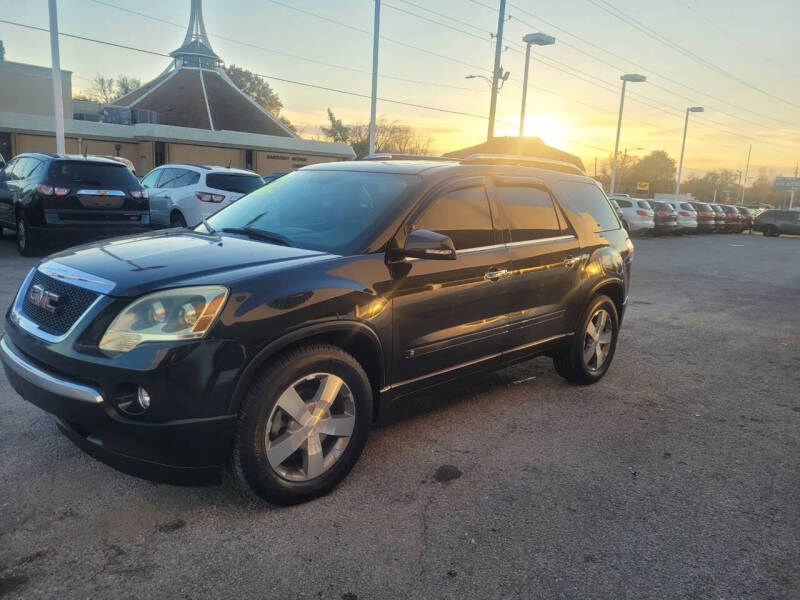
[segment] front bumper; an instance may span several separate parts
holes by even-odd
[[[26,400],[54,416],[60,429],[79,447],[99,460],[121,471],[146,479],[180,485],[211,485],[220,483],[237,420],[235,415],[154,422],[148,422],[125,417],[113,406],[98,388],[87,382],[73,381],[51,371],[27,355],[6,336],[0,339],[0,358],[12,387]]]

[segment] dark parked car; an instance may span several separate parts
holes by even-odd
[[[732,205],[721,205],[725,213],[725,223],[726,231],[736,233],[741,233],[744,229],[743,220],[738,208]]]
[[[726,214],[724,208],[719,204],[710,204],[715,214],[715,226],[714,231],[719,232],[723,232],[727,231],[726,220]]]
[[[743,229],[752,229],[753,221],[753,212],[749,208],[742,206],[737,206],[738,211],[742,217],[742,223]]]
[[[282,177],[288,173],[284,172],[275,172],[263,176],[262,179],[265,185],[270,183]]]
[[[677,213],[674,208],[669,203],[661,201],[649,201],[655,211],[654,220],[655,224],[654,233],[658,234],[665,233],[675,233],[679,231],[679,226],[677,220]]]
[[[45,241],[83,241],[149,230],[149,210],[147,193],[132,172],[122,163],[104,158],[44,153],[24,153],[13,158],[0,173],[0,230],[5,227],[16,231],[18,251],[23,255],[30,256],[36,254]]]
[[[273,503],[290,504],[326,493],[345,477],[360,456],[370,424],[391,402],[429,387],[540,355],[551,356],[558,374],[582,385],[599,381],[612,362],[627,298],[633,246],[598,184],[575,169],[539,161],[536,168],[476,158],[450,162],[388,160],[334,163],[303,168],[251,193],[191,230],[168,230],[75,248],[49,258],[30,272],[7,316],[0,354],[12,386],[27,400],[56,416],[60,429],[89,454],[128,473],[176,484],[218,483],[228,460],[240,484]]]
[[[710,204],[698,202],[690,202],[697,212],[698,226],[698,231],[707,232],[713,232],[716,228],[716,214]]]
[[[754,231],[762,232],[764,236],[773,237],[777,237],[781,234],[796,234],[800,235],[800,210],[776,210],[772,209],[763,211],[754,219],[753,226]]]

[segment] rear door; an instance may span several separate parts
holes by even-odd
[[[512,265],[508,282],[509,311],[508,316],[509,331],[505,349],[510,352],[525,352],[544,340],[563,334],[568,328],[566,320],[566,306],[570,295],[578,286],[578,272],[581,250],[577,236],[570,230],[549,189],[540,180],[529,178],[495,178],[491,189],[509,238],[507,244]]]
[[[398,236],[400,244],[406,232],[415,229],[426,229],[448,235],[453,241],[458,254],[456,260],[433,260],[409,259],[391,266],[394,281],[393,304],[394,349],[393,380],[401,393],[415,389],[451,376],[457,368],[498,363],[507,329],[507,298],[505,293],[510,261],[501,233],[495,230],[483,177],[475,177],[453,183],[431,194],[410,219]]]

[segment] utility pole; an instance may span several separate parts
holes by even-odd
[[[794,187],[790,192],[789,209],[793,209],[794,194],[795,192]],[[796,161],[796,166],[794,171],[794,175],[796,179],[798,176],[798,164]]]
[[[375,4],[374,13],[373,42],[373,66],[372,73],[371,104],[369,133],[369,154],[375,153],[376,121],[377,94],[378,76],[379,27],[380,25],[380,12],[381,0],[374,0]]]
[[[744,204],[745,191],[748,177],[749,166],[751,155],[752,148],[752,144],[750,144],[749,147],[747,161],[744,176],[744,183],[742,189],[742,193],[740,206]]]
[[[62,81],[60,65],[60,60],[57,15],[57,7],[56,0],[49,0],[50,39],[51,51],[53,95],[54,109],[55,132],[57,152],[61,154],[65,154],[64,112],[62,94]]]
[[[492,80],[492,84],[487,141],[491,141],[494,136],[494,128],[496,111],[497,97],[499,86],[499,82],[502,76],[500,64],[501,60],[503,37],[503,30],[505,19],[505,12],[506,0],[500,0],[496,42],[494,66]]]
[[[594,161],[594,178],[597,179],[597,156],[595,156]]]

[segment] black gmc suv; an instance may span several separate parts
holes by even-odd
[[[626,303],[633,246],[599,185],[570,165],[505,158],[478,157],[457,161],[387,159],[317,165],[291,173],[249,194],[194,229],[173,229],[78,247],[49,257],[29,273],[7,315],[0,353],[11,384],[22,397],[54,415],[62,431],[88,453],[130,474],[186,485],[218,483],[228,462],[243,487],[276,504],[291,504],[328,492],[347,475],[362,451],[370,424],[391,402],[425,388],[540,355],[551,355],[557,372],[574,383],[592,383],[601,378],[611,364]]]
[[[16,156],[0,172],[0,234],[4,227],[15,230],[18,250],[24,256],[34,256],[45,242],[62,241],[83,241],[150,230],[148,194],[128,168],[120,162],[100,157],[43,153],[24,153]]]

